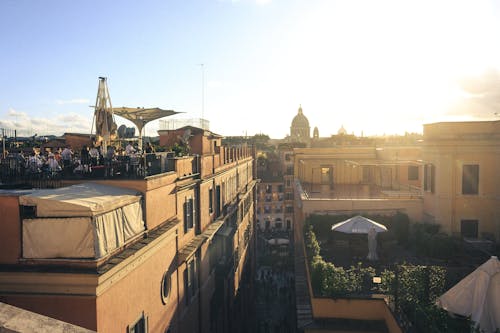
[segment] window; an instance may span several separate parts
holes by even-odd
[[[193,199],[191,198],[186,198],[186,202],[185,200],[183,207],[184,212],[184,232],[186,232],[194,226],[194,213],[195,215]]]
[[[197,258],[195,257],[187,263],[187,267],[184,272],[184,280],[185,294],[186,304],[188,305],[196,294],[198,286],[197,275]]]
[[[331,176],[330,178],[331,172],[331,171],[330,167],[322,167],[321,170],[321,183],[324,184],[329,184],[330,182]]]
[[[210,188],[208,193],[209,203],[209,212],[210,214],[213,213],[213,189]]]
[[[286,213],[293,213],[293,206],[287,206],[286,209]]]
[[[148,318],[143,312],[142,314],[137,321],[133,324],[128,326],[127,329],[127,333],[147,333],[148,331]]]
[[[278,185],[277,188],[279,193],[285,192],[284,191],[284,186],[282,185]]]
[[[166,304],[170,295],[171,287],[171,275],[169,271],[166,271],[163,276],[161,283],[161,296],[163,304]]]
[[[408,166],[408,180],[411,181],[417,181],[419,178],[418,166]]]
[[[461,220],[461,236],[465,238],[470,238],[477,239],[478,237],[478,220]]]
[[[266,202],[271,202],[272,200],[272,195],[266,194],[265,199]]]
[[[426,164],[424,170],[424,191],[430,192],[433,193],[435,192],[435,166],[431,164]]]
[[[21,205],[20,207],[21,213],[22,218],[36,218],[36,206],[25,206]]]
[[[285,159],[286,161],[290,161],[291,159],[291,155],[289,154],[285,154]]]
[[[291,222],[288,218],[286,221],[286,226],[287,230],[290,230],[291,228]]]
[[[272,193],[272,185],[267,185],[266,188],[266,193]]]
[[[373,182],[374,175],[374,171],[373,167],[369,166],[363,166],[362,169],[362,182],[365,183],[369,183]]]
[[[462,180],[462,194],[478,194],[479,180],[479,165],[475,164],[473,165],[463,165]]]
[[[286,174],[289,175],[293,175],[293,166],[287,166],[286,170]]]
[[[285,198],[287,200],[293,200],[294,198],[294,197],[293,193],[286,193]]]
[[[291,180],[287,179],[286,182],[286,187],[291,187]]]
[[[269,214],[271,211],[271,210],[270,206],[264,206],[264,212],[265,214]]]

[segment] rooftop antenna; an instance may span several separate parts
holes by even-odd
[[[202,111],[201,113],[202,123],[204,119],[205,98],[205,71],[204,64],[202,63],[199,65],[201,66],[202,78]]]

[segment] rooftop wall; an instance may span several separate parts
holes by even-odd
[[[19,199],[18,195],[2,195],[0,198],[0,242],[1,246],[0,255],[0,264],[13,264],[17,263],[22,254],[21,251],[21,231],[20,222]]]
[[[431,140],[458,139],[477,137],[475,138],[484,137],[493,137],[500,138],[500,121],[478,121],[476,122],[445,122],[429,124],[424,124],[424,142]]]
[[[381,320],[385,321],[389,333],[402,333],[402,330],[399,326],[387,305],[383,299],[344,299],[340,298],[336,299],[330,298],[320,298],[312,297],[312,309],[314,318],[322,319],[335,318],[361,320]]]

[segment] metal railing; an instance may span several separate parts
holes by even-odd
[[[175,170],[175,164],[168,163],[168,158],[166,154],[147,154],[132,157],[126,156],[120,156],[114,159],[105,159],[94,161],[83,162],[79,159],[75,158],[65,164],[61,161],[60,165],[57,169],[51,168],[43,160],[36,164],[28,162],[21,154],[10,154],[0,160],[0,180],[3,186],[12,186],[18,184],[33,184],[33,187],[55,187],[63,180],[90,179],[142,179],[149,176],[171,171]]]

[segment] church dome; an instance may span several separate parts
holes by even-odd
[[[298,110],[298,114],[293,118],[291,126],[293,128],[310,128],[309,126],[309,122],[306,116],[304,116],[302,110],[301,105]]]
[[[346,135],[347,133],[347,132],[343,125],[342,125],[340,129],[338,131],[338,135]]]

